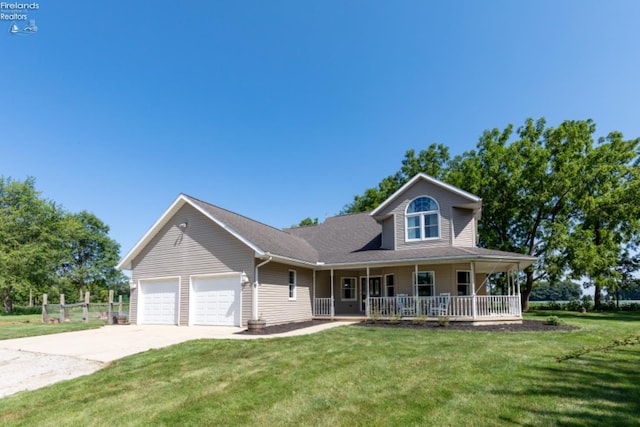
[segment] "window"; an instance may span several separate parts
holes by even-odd
[[[416,292],[414,293],[418,296],[432,296],[435,294],[434,289],[434,272],[417,272],[417,278],[414,272],[414,283]]]
[[[460,296],[465,296],[471,294],[470,290],[471,286],[471,275],[470,271],[457,271],[457,294]]]
[[[415,240],[423,240],[437,238],[439,237],[439,208],[437,202],[433,199],[427,196],[423,196],[413,200],[408,206],[405,213],[406,223],[406,240],[410,241]]]
[[[394,274],[390,274],[385,276],[385,280],[386,296],[391,297],[395,296],[394,279]]]
[[[289,300],[295,300],[296,298],[296,271],[292,270],[289,270]]]
[[[341,289],[341,300],[357,300],[356,283],[357,283],[356,278],[348,277],[350,278],[342,278]]]

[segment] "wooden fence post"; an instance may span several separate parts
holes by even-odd
[[[47,318],[47,313],[46,309],[47,301],[47,294],[43,294],[42,309],[42,323],[47,323],[48,319]]]
[[[108,324],[113,324],[113,302],[114,292],[113,290],[109,290],[109,294],[108,313]]]
[[[85,294],[83,309],[83,323],[88,323],[89,317],[89,311],[90,293],[88,290]]]
[[[64,294],[60,294],[60,310],[59,321],[61,324],[64,323],[65,317],[65,310],[64,306],[65,300]]]

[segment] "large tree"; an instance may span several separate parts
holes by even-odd
[[[108,236],[109,227],[93,214],[85,211],[75,214],[66,214],[62,222],[64,239],[63,258],[58,271],[62,278],[70,283],[75,287],[77,294],[81,297],[86,289],[95,293],[109,286],[118,284],[123,281],[122,273],[115,268],[119,255],[119,244]]]
[[[594,286],[594,308],[599,310],[601,302],[601,291],[605,288],[614,293],[623,278],[621,271],[624,258],[628,256],[628,245],[636,241],[640,227],[640,168],[633,163],[637,156],[637,151],[640,146],[640,139],[625,141],[620,133],[612,132],[587,153],[580,176],[581,185],[577,186],[575,202],[575,214],[570,231],[571,237],[567,242],[564,253],[569,262],[571,273],[574,279],[584,277],[588,279],[586,283]]]
[[[35,180],[29,177],[24,181],[15,181],[10,178],[0,177],[0,295],[5,312],[11,312],[16,296],[27,296],[30,289],[40,292],[46,289],[50,282],[55,280],[54,275],[60,260],[59,226],[63,211],[52,202],[42,199],[35,188]]]

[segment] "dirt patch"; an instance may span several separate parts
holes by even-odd
[[[479,326],[475,326],[467,323],[451,322],[446,326],[441,326],[436,322],[429,322],[420,324],[416,324],[411,321],[405,321],[393,322],[386,320],[373,321],[369,320],[354,324],[355,326],[366,327],[377,327],[411,329],[430,329],[443,331],[452,330],[476,332],[535,332],[573,330],[578,328],[567,325],[552,325],[548,324],[543,321],[533,320],[523,320],[522,324],[483,325]],[[286,323],[278,325],[268,326],[261,331],[253,331],[245,330],[237,334],[254,335],[269,335],[282,333],[331,322],[330,320],[313,320],[311,321]]]

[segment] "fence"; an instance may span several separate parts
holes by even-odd
[[[129,304],[123,302],[122,295],[118,295],[118,302],[114,301],[113,290],[109,290],[109,301],[105,303],[90,303],[90,293],[86,291],[84,302],[68,304],[66,304],[64,294],[60,294],[60,302],[56,304],[48,303],[47,298],[47,294],[43,294],[42,313],[42,323],[49,323],[78,322],[87,323],[94,322],[112,324],[116,323],[121,324],[128,323],[129,313]]]

